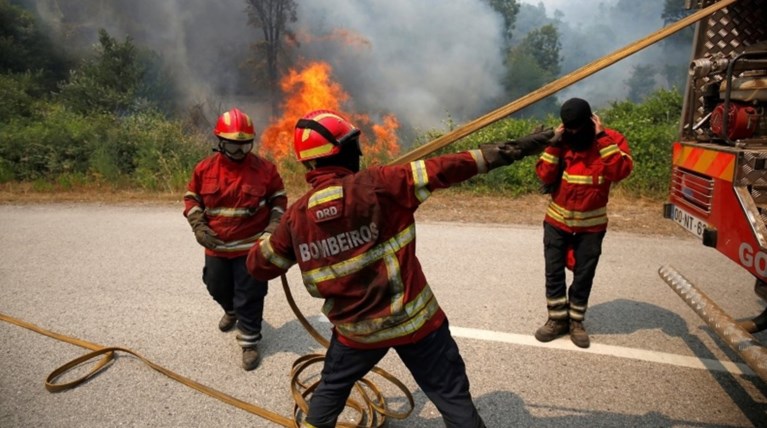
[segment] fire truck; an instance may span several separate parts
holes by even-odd
[[[678,141],[673,143],[671,176],[668,199],[663,208],[663,215],[696,236],[702,244],[713,248],[751,273],[755,280],[754,288],[757,295],[767,302],[767,114],[767,2],[760,0],[739,0],[713,13],[696,24],[691,61],[685,93]],[[726,343],[736,352],[757,375],[767,382],[767,351],[751,334],[767,328],[767,310],[748,320],[736,321],[671,266],[661,266],[659,274],[717,334]],[[718,2],[711,0],[686,0],[687,8],[702,8]]]

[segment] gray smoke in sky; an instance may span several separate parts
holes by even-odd
[[[298,2],[298,22],[293,26],[301,42],[297,56],[309,60],[321,60],[332,65],[332,79],[341,84],[350,97],[350,110],[372,116],[394,113],[404,127],[416,130],[445,129],[448,120],[461,125],[512,101],[504,98],[503,79],[506,70],[502,58],[503,38],[502,19],[482,0],[369,0],[312,0]],[[235,104],[251,112],[258,126],[268,120],[267,100],[254,93],[243,95],[233,91],[249,84],[241,71],[250,52],[248,46],[260,37],[259,30],[247,25],[244,0],[141,0],[105,2],[78,1],[91,6],[90,33],[82,35],[91,45],[97,42],[96,29],[103,28],[120,41],[127,36],[161,54],[171,67],[188,102],[219,102],[224,109]],[[622,16],[611,9],[617,0],[548,1],[535,3],[531,0],[519,15],[513,40],[518,40],[535,25],[541,14],[561,21],[563,73],[582,66],[662,27],[660,16],[663,0],[648,1],[647,16]],[[625,97],[627,79],[633,64],[664,60],[645,54],[626,60],[556,95],[561,100],[573,93],[596,104]],[[56,20],[55,2],[37,0],[38,11],[52,23]],[[324,37],[338,30],[345,30],[364,43],[352,44]]]

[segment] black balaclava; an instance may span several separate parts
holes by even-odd
[[[342,167],[350,170],[353,172],[359,172],[360,168],[360,158],[362,154],[359,143],[358,138],[344,142],[341,146],[341,150],[337,155],[324,158],[315,159],[315,167],[332,166]]]
[[[563,136],[563,141],[569,145],[575,151],[582,151],[588,149],[593,143],[596,135],[595,126],[592,120],[592,112],[588,102],[579,98],[570,98],[562,106],[560,112],[560,116],[566,131]]]

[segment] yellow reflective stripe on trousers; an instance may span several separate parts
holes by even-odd
[[[430,192],[427,186],[429,181],[428,174],[424,160],[415,161],[410,163],[414,182],[414,190],[416,198],[421,202],[424,202],[430,196]]]
[[[314,193],[310,198],[308,202],[308,209],[318,205],[334,200],[343,198],[343,188],[340,186],[332,186],[322,189]]]
[[[607,223],[606,206],[595,210],[582,212],[578,211],[567,210],[553,202],[548,205],[547,214],[552,218],[570,227],[587,227]]]
[[[438,312],[439,305],[427,283],[424,288],[416,298],[403,307],[403,311],[379,318],[366,320],[353,323],[337,324],[335,326],[341,334],[361,343],[374,343],[413,334]]]

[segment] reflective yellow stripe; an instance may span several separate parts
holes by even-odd
[[[546,298],[547,306],[553,306],[565,304],[567,303],[567,299],[566,295],[558,298]]]
[[[573,184],[582,184],[586,185],[599,184],[604,184],[604,177],[600,175],[597,178],[596,183],[594,183],[594,177],[591,175],[572,175],[564,172],[562,176],[563,180],[568,183]]]
[[[197,193],[190,191],[186,191],[184,195],[184,198],[191,198],[201,202],[200,199],[199,195]]]
[[[595,210],[582,212],[578,211],[567,210],[556,204],[551,202],[547,209],[547,215],[556,220],[568,226],[575,227],[588,227],[607,223],[606,206]]]
[[[395,254],[390,254],[383,257],[387,268],[389,287],[392,293],[391,305],[391,313],[397,313],[402,311],[404,302],[404,285],[400,273],[401,271],[398,259]]]
[[[478,171],[480,173],[484,173],[488,172],[488,166],[486,161],[480,150],[476,149],[469,151],[474,160],[477,165]]]
[[[259,233],[250,237],[238,240],[232,241],[227,242],[222,245],[218,245],[213,248],[215,251],[226,252],[237,252],[242,251],[249,250],[262,234],[263,233]]]
[[[540,159],[547,163],[556,164],[559,162],[559,157],[557,156],[552,155],[546,152],[542,152],[544,153],[540,156]]]
[[[613,144],[600,149],[600,156],[603,158],[607,157],[611,155],[620,151],[619,147],[615,144]]]
[[[330,187],[320,190],[314,193],[310,198],[308,202],[308,208],[311,208],[317,205],[325,203],[334,200],[343,198],[343,188],[340,186],[330,186]]]
[[[424,160],[411,162],[412,175],[413,173],[414,187],[415,195],[420,202],[424,202],[429,197],[431,192],[427,188],[429,179]]]
[[[559,319],[566,318],[568,314],[568,313],[567,309],[564,309],[560,310],[548,310],[548,314],[550,318],[555,319]]]
[[[388,255],[392,255],[411,242],[415,236],[415,225],[412,224],[390,239],[359,255],[332,265],[318,268],[303,273],[302,278],[307,287],[311,286],[316,288],[316,284],[320,282],[334,279],[352,274],[377,261]]]
[[[354,323],[340,324],[335,325],[341,334],[361,343],[374,343],[413,334],[438,312],[439,306],[428,284],[415,299],[404,306],[403,311],[384,317],[366,320]]]
[[[286,270],[290,268],[295,262],[276,253],[273,249],[270,242],[270,238],[261,241],[259,245],[262,256],[268,261],[277,267]]]
[[[195,213],[196,212],[203,212],[203,209],[199,206],[195,205],[188,211],[187,216],[187,217],[191,214]]]
[[[209,216],[213,216],[228,217],[232,218],[237,217],[248,217],[253,215],[255,211],[265,206],[266,202],[265,200],[262,200],[257,207],[253,208],[246,208],[240,207],[236,208],[228,207],[206,208],[206,214]]]
[[[581,312],[585,312],[587,308],[586,304],[582,305],[573,304],[571,303],[569,306],[571,310],[579,311]]]
[[[300,159],[311,158],[329,153],[333,150],[335,146],[329,142],[318,147],[300,151]],[[304,134],[311,130],[305,129]]]

